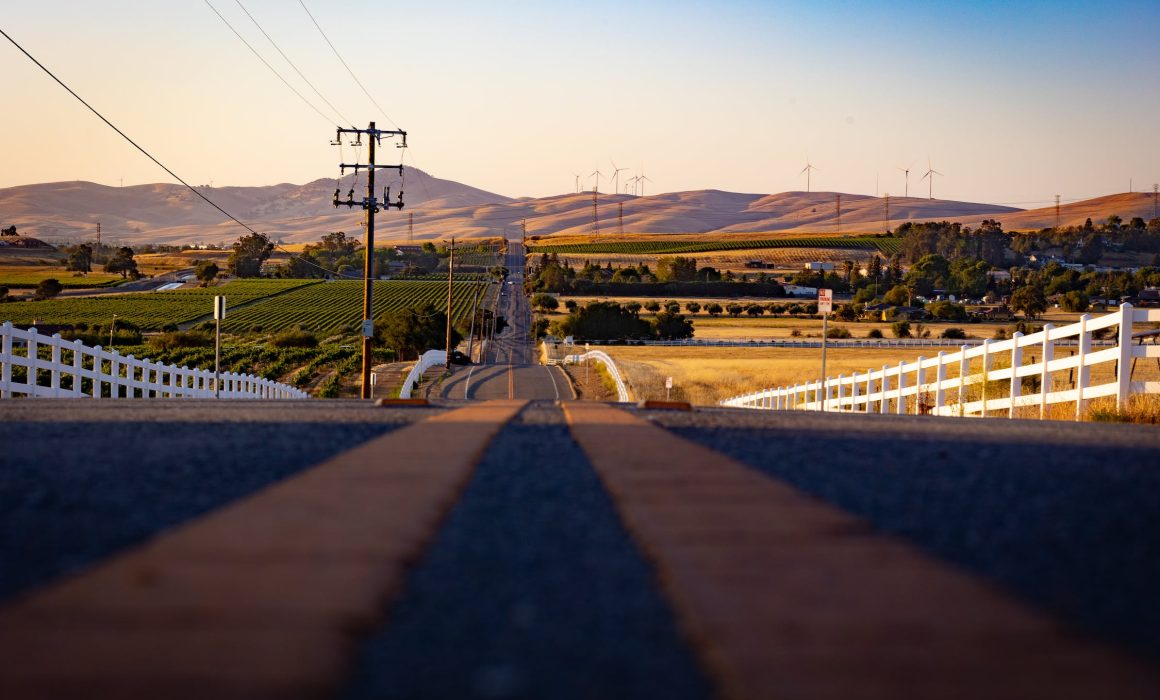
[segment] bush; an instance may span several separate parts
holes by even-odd
[[[249,328],[249,332],[255,334],[259,334],[263,332],[264,328],[259,324],[254,324]]]
[[[297,330],[288,330],[270,337],[269,343],[272,347],[281,348],[297,347],[310,348],[317,347],[318,343],[318,338],[309,332]]]
[[[883,339],[883,334],[880,329],[874,328],[869,331],[867,335],[868,338],[877,339]]]
[[[174,323],[166,323],[161,327],[161,331],[167,333],[172,333],[178,331],[179,329],[178,325]]]
[[[723,310],[721,305],[715,302],[710,302],[705,307],[706,312],[711,316],[717,316],[721,314]]]
[[[847,339],[852,337],[851,333],[847,328],[841,327],[836,327],[827,329],[826,338]]]
[[[147,343],[151,350],[158,351],[165,351],[180,348],[210,347],[214,345],[214,336],[208,333],[197,331],[174,331],[155,336],[149,339]]]
[[[950,327],[943,330],[940,337],[946,339],[967,339],[967,334],[963,329],[955,327]]]
[[[895,338],[911,338],[911,332],[910,323],[907,321],[899,321],[892,324],[891,330]]]
[[[686,303],[685,308],[690,314],[694,314],[698,313],[701,309],[701,304],[694,301]]]
[[[652,313],[655,313],[659,311],[661,307],[659,303],[654,300],[650,300],[643,305],[644,309]]]

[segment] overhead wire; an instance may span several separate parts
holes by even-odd
[[[353,126],[353,122],[343,115],[302,72],[297,66],[286,54],[256,19],[242,3],[241,0],[235,0],[236,3],[282,57],[296,73],[314,92],[340,119],[343,122]]]
[[[301,100],[329,124],[332,124],[332,119],[325,114],[315,105],[303,95],[292,85],[252,46],[214,6],[209,0],[204,0],[205,3],[243,44],[289,89]]]
[[[277,249],[289,255],[291,259],[299,260],[321,271],[358,280],[363,278],[340,274],[323,267],[284,248],[271,240],[267,234],[258,231],[236,217],[206,195],[202,191],[190,184],[134,140],[79,95],[5,31],[0,28],[0,35],[2,35],[39,68],[104,123],[142,154],[194,194],[230,220]]]

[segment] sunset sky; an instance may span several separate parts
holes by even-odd
[[[306,5],[393,123],[411,132],[407,162],[444,177],[509,196],[541,196],[572,191],[576,171],[590,190],[593,169],[643,168],[652,180],[648,193],[708,188],[761,193],[803,189],[806,157],[815,165],[813,190],[903,194],[902,166],[911,166],[910,193],[926,195],[927,158],[943,174],[934,184],[935,197],[1035,207],[1059,194],[1072,199],[1150,188],[1160,180],[1160,43],[1158,2],[893,2],[878,8],[860,2],[521,2],[515,1],[410,3],[306,0]],[[203,0],[68,2],[10,3],[0,16],[2,28],[112,121],[193,184],[252,185],[307,181],[336,175],[339,151],[329,145],[338,116],[322,117],[300,100],[249,52]],[[0,36],[0,186],[81,179],[112,185],[168,181],[168,176],[134,151]],[[355,124],[391,126],[344,70],[297,0],[241,1],[323,96]],[[291,69],[234,0],[210,1],[296,89],[326,114],[332,111]]]

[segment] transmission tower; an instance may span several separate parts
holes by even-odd
[[[618,202],[618,231],[619,235],[623,236],[624,232],[623,221],[623,202]]]
[[[595,187],[592,194],[593,198],[593,236],[599,235],[599,222],[597,204],[598,191]]]
[[[885,228],[888,233],[890,230],[890,197],[889,193],[884,193]]]
[[[836,207],[837,229],[837,233],[841,234],[841,194],[836,192]]]
[[[1060,195],[1056,193],[1055,198],[1055,228],[1058,230],[1060,227],[1061,222],[1060,205]]]
[[[336,188],[333,200],[334,206],[358,207],[366,211],[366,242],[364,259],[364,297],[362,323],[362,370],[361,397],[365,399],[371,398],[371,383],[373,324],[373,276],[375,256],[374,251],[374,216],[380,209],[403,208],[403,190],[398,191],[396,202],[390,202],[390,187],[385,188],[381,202],[375,197],[375,171],[385,169],[395,169],[402,177],[403,165],[376,165],[376,147],[384,136],[390,138],[401,135],[402,141],[397,147],[405,149],[407,132],[399,130],[378,130],[372,120],[367,129],[351,129],[337,128],[336,138],[332,145],[339,145],[345,134],[354,134],[357,140],[351,144],[359,148],[362,144],[361,135],[368,135],[369,158],[367,164],[352,164],[340,163],[340,171],[343,175],[349,167],[357,174],[364,167],[367,171],[367,194],[361,201],[354,198],[354,188],[350,189],[345,200],[340,200],[340,190]]]

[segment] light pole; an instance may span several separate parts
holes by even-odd
[[[114,347],[114,339],[115,325],[117,318],[117,314],[114,313],[112,316],[112,320],[110,328],[110,338],[109,345],[110,349]]]

